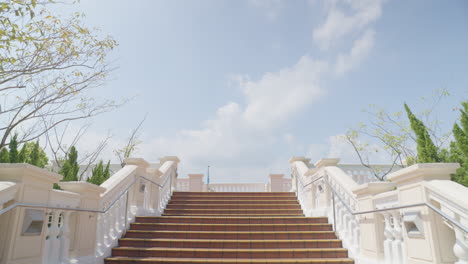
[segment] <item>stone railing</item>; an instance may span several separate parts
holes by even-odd
[[[125,166],[100,186],[84,182],[59,182],[63,176],[26,164],[0,164],[0,235],[0,264],[23,263],[59,264],[64,263],[103,263],[103,258],[108,257],[119,239],[136,215],[161,215],[175,187],[177,172],[177,165],[179,161],[176,157],[166,157],[161,159],[161,166],[157,169],[149,168],[149,164],[142,159],[126,159]],[[51,187],[57,182],[63,190],[56,190]]]
[[[369,182],[362,184],[354,177],[337,166],[337,159],[323,159],[311,166],[307,158],[297,157],[290,160],[294,189],[306,215],[328,216],[344,246],[348,248],[350,256],[358,263],[384,263],[389,264],[412,263],[468,263],[468,199],[468,188],[451,181],[449,176],[458,168],[459,164],[417,164],[388,174],[388,182]]]
[[[176,189],[178,191],[205,192],[287,192],[291,191],[292,187],[292,179],[288,178],[284,178],[284,174],[269,174],[269,181],[267,184],[261,183],[214,183],[207,184],[203,181],[204,175],[202,174],[189,174],[187,178],[177,178]]]
[[[402,168],[396,165],[374,164],[370,165],[373,169],[373,170],[360,164],[337,164],[336,166],[341,169],[346,173],[351,176],[356,183],[361,184],[378,181],[380,180],[375,177],[374,173],[377,173],[379,175],[396,171]]]
[[[225,183],[223,184],[213,184],[205,185],[207,191],[218,192],[265,192],[266,190],[266,185],[262,183]]]

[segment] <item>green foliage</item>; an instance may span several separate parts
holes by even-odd
[[[107,180],[110,176],[110,160],[104,168],[103,161],[100,161],[92,171],[92,175],[87,181],[94,184],[99,185],[100,185]]]
[[[67,157],[63,163],[61,168],[59,172],[59,174],[63,175],[63,177],[62,181],[78,181],[79,164],[78,163],[78,153],[75,147],[73,146],[72,146],[67,156]]]
[[[460,125],[456,123],[454,124],[453,131],[455,141],[451,143],[451,161],[460,163],[461,166],[453,176],[452,174],[452,179],[457,182],[466,186],[468,186],[468,101],[464,101],[466,102],[462,102],[462,107],[460,110],[461,117],[460,118]]]
[[[15,134],[10,141],[9,146],[9,159],[10,163],[18,163],[19,161],[18,144],[17,138],[17,134]]]
[[[9,125],[0,132],[0,149],[9,144],[8,140],[11,136],[12,131],[21,131],[19,143],[28,142],[34,140],[53,128],[58,126],[67,120],[74,120],[85,119],[116,108],[121,104],[105,99],[97,99],[89,95],[89,90],[102,84],[111,70],[106,61],[107,56],[117,44],[112,37],[103,35],[96,29],[87,28],[80,13],[60,12],[64,15],[57,14],[59,2],[51,0],[42,0],[39,5],[35,0],[0,1],[0,96],[6,104],[2,104],[2,111],[9,114],[0,115],[0,121]],[[75,2],[74,0],[64,2]]]
[[[39,142],[33,143],[35,142],[26,142],[28,143],[24,143],[22,148],[20,152],[19,153],[19,162],[26,163],[39,167],[44,168],[48,163],[48,158],[44,150],[40,147]]]
[[[7,148],[5,146],[0,152],[0,163],[9,163],[9,152]]]
[[[418,155],[417,156],[417,161],[421,163],[427,163],[440,162],[441,160],[438,155],[438,150],[431,138],[426,127],[423,122],[416,117],[411,111],[407,104],[405,102],[404,107],[407,113],[408,118],[410,122],[411,127],[414,132],[416,136],[417,150]]]

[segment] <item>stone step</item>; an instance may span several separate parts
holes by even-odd
[[[331,239],[299,240],[224,240],[220,239],[216,240],[194,239],[151,239],[129,238],[124,238],[119,240],[119,246],[124,247],[165,247],[188,248],[235,248],[233,249],[242,248],[288,248],[339,248],[343,246],[341,240],[335,239]]]
[[[233,199],[229,200],[219,199],[214,200],[212,199],[209,200],[202,198],[198,199],[180,200],[172,200],[168,203],[169,205],[176,204],[181,204],[185,205],[192,204],[200,205],[209,204],[227,204],[238,205],[259,204],[266,205],[271,204],[269,205],[284,204],[290,204],[299,205],[298,201],[295,199],[287,199],[279,201],[277,200],[267,200],[259,198],[260,199],[246,200],[237,200]]]
[[[123,238],[162,238],[185,239],[229,239],[252,240],[272,240],[274,239],[279,240],[320,239],[336,239],[337,237],[333,231],[256,231],[258,232],[252,231],[169,231],[159,230],[155,231],[141,230],[128,230]]]
[[[166,208],[169,209],[277,209],[281,210],[284,209],[288,209],[301,210],[300,204],[168,204]]]
[[[186,231],[332,231],[332,225],[320,223],[316,224],[210,224],[178,223],[133,223],[129,226],[131,230],[163,230]]]
[[[297,201],[297,198],[293,197],[269,196],[260,196],[262,197],[254,196],[221,196],[217,197],[201,196],[178,196],[176,197],[172,197],[172,200],[175,201],[197,200],[236,200],[240,201],[245,200],[254,201],[258,200],[281,201]]]
[[[167,208],[163,211],[165,215],[173,215],[196,214],[212,215],[225,214],[265,214],[269,215],[280,214],[288,214],[299,215],[303,214],[302,209],[253,209],[249,208],[249,209],[244,208],[228,209],[191,209],[193,208],[187,209],[175,209]]]
[[[209,213],[164,213],[163,216],[215,216],[213,217],[220,216],[234,216],[232,217],[241,216],[247,216],[251,217],[262,216],[272,216],[270,217],[279,216],[303,216],[303,214],[293,213],[269,213],[267,212],[261,213],[254,212],[256,213],[242,213],[240,214],[227,211],[227,212],[215,214]]]
[[[290,258],[273,259],[271,258],[260,259],[242,258],[235,258],[229,259],[225,258],[221,259],[193,258],[140,258],[118,257],[113,257],[105,259],[105,264],[174,264],[191,264],[195,263],[220,264],[264,264],[275,263],[286,264],[290,263],[301,264],[352,264],[354,263],[353,259],[347,258],[332,258],[326,259],[322,258],[316,259],[306,258],[308,259]]]
[[[324,217],[315,217],[293,216],[278,216],[274,217],[270,216],[259,216],[255,217],[237,216],[238,217],[230,216],[163,216],[161,217],[136,217],[135,222],[142,223],[193,223],[232,224],[293,224],[316,223],[328,223],[328,219]]]
[[[112,256],[117,257],[150,257],[183,258],[216,258],[220,259],[231,258],[250,258],[254,259],[261,258],[339,258],[346,258],[348,255],[347,249],[339,248],[319,248],[277,249],[242,249],[196,248],[174,248],[170,247],[162,248],[157,247],[149,248],[127,247],[118,247],[112,249]]]
[[[181,196],[199,196],[214,197],[233,196],[237,197],[244,196],[265,197],[263,196],[287,197],[296,197],[295,193],[289,192],[174,192],[172,196],[172,198],[178,197]]]

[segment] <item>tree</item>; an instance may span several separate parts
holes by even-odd
[[[90,126],[90,123],[86,123],[78,129],[70,131],[70,122],[67,122],[62,128],[54,128],[45,134],[46,142],[55,164],[58,168],[59,171],[63,164],[64,157],[66,157],[70,151],[71,147],[75,146],[85,135]],[[106,137],[96,144],[94,149],[81,155],[82,156],[77,162],[82,165],[82,169],[78,177],[81,181],[83,177],[96,161],[107,145],[108,140],[111,138],[109,132]]]
[[[108,162],[105,168],[104,169],[103,161],[101,160],[92,171],[92,175],[87,181],[94,184],[99,185],[100,185],[107,180],[110,176],[110,161],[108,161]]]
[[[19,153],[19,162],[23,163],[27,163],[33,165],[43,168],[47,165],[49,160],[45,152],[40,146],[38,141],[36,142],[28,142],[24,143],[20,152]]]
[[[9,143],[9,159],[10,163],[18,163],[19,161],[18,147],[17,134],[15,134],[12,138]]]
[[[78,181],[78,179],[79,165],[77,161],[78,159],[78,153],[75,147],[73,147],[75,146],[71,147],[70,151],[67,156],[67,159],[63,162],[63,166],[59,172],[59,174],[63,175],[63,177],[62,181]]]
[[[439,157],[437,148],[433,142],[428,132],[426,127],[423,122],[416,117],[411,111],[407,104],[405,102],[404,107],[407,113],[408,118],[410,122],[412,130],[413,130],[416,136],[417,150],[417,162],[421,163],[425,163],[440,162],[441,160]]]
[[[453,132],[455,141],[451,143],[451,154],[450,158],[452,162],[458,162],[461,166],[453,176],[453,180],[468,187],[468,101],[464,101],[466,102],[462,102],[462,107],[460,110],[461,117],[460,118],[460,125],[456,122],[453,127]]]
[[[1,149],[0,154],[0,163],[9,163],[9,152],[7,148],[5,147]]]
[[[125,166],[124,161],[125,159],[130,157],[132,154],[137,148],[137,146],[142,142],[138,139],[139,135],[138,134],[139,130],[145,121],[147,116],[146,114],[142,120],[141,120],[137,126],[132,132],[125,146],[120,149],[114,150],[115,156],[116,154],[119,159],[122,167],[124,167]]]
[[[22,143],[36,140],[52,129],[68,121],[85,119],[113,109],[121,105],[110,100],[97,98],[89,95],[89,90],[102,84],[111,70],[106,61],[108,54],[117,44],[112,37],[99,37],[96,31],[91,30],[84,26],[81,20],[83,16],[77,13],[63,19],[46,8],[50,5],[57,5],[51,1],[38,3],[34,0],[8,1],[0,3],[0,36],[0,96],[4,98],[0,113],[0,149],[9,144],[8,140],[13,133],[18,133],[18,143]]]
[[[387,110],[370,104],[369,108],[364,110],[368,117],[366,122],[358,124],[357,127],[349,129],[343,137],[353,148],[362,165],[368,168],[378,180],[383,180],[387,174],[391,172],[394,168],[407,166],[415,163],[417,158],[417,150],[415,149],[417,139],[412,129],[406,114],[402,111],[390,112]],[[439,120],[434,112],[440,106],[443,99],[450,95],[446,89],[437,89],[429,96],[421,98],[422,102],[427,108],[415,115],[420,120],[426,124],[427,131],[439,151],[439,157],[441,161],[447,160],[449,155],[448,150],[443,149],[449,145],[451,133],[443,133]],[[375,164],[376,156],[378,160],[385,160],[392,165],[389,169],[384,169],[380,166]]]

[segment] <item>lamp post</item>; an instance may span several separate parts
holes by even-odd
[[[208,165],[207,168],[207,191],[210,192],[209,184],[210,182],[210,165]]]

